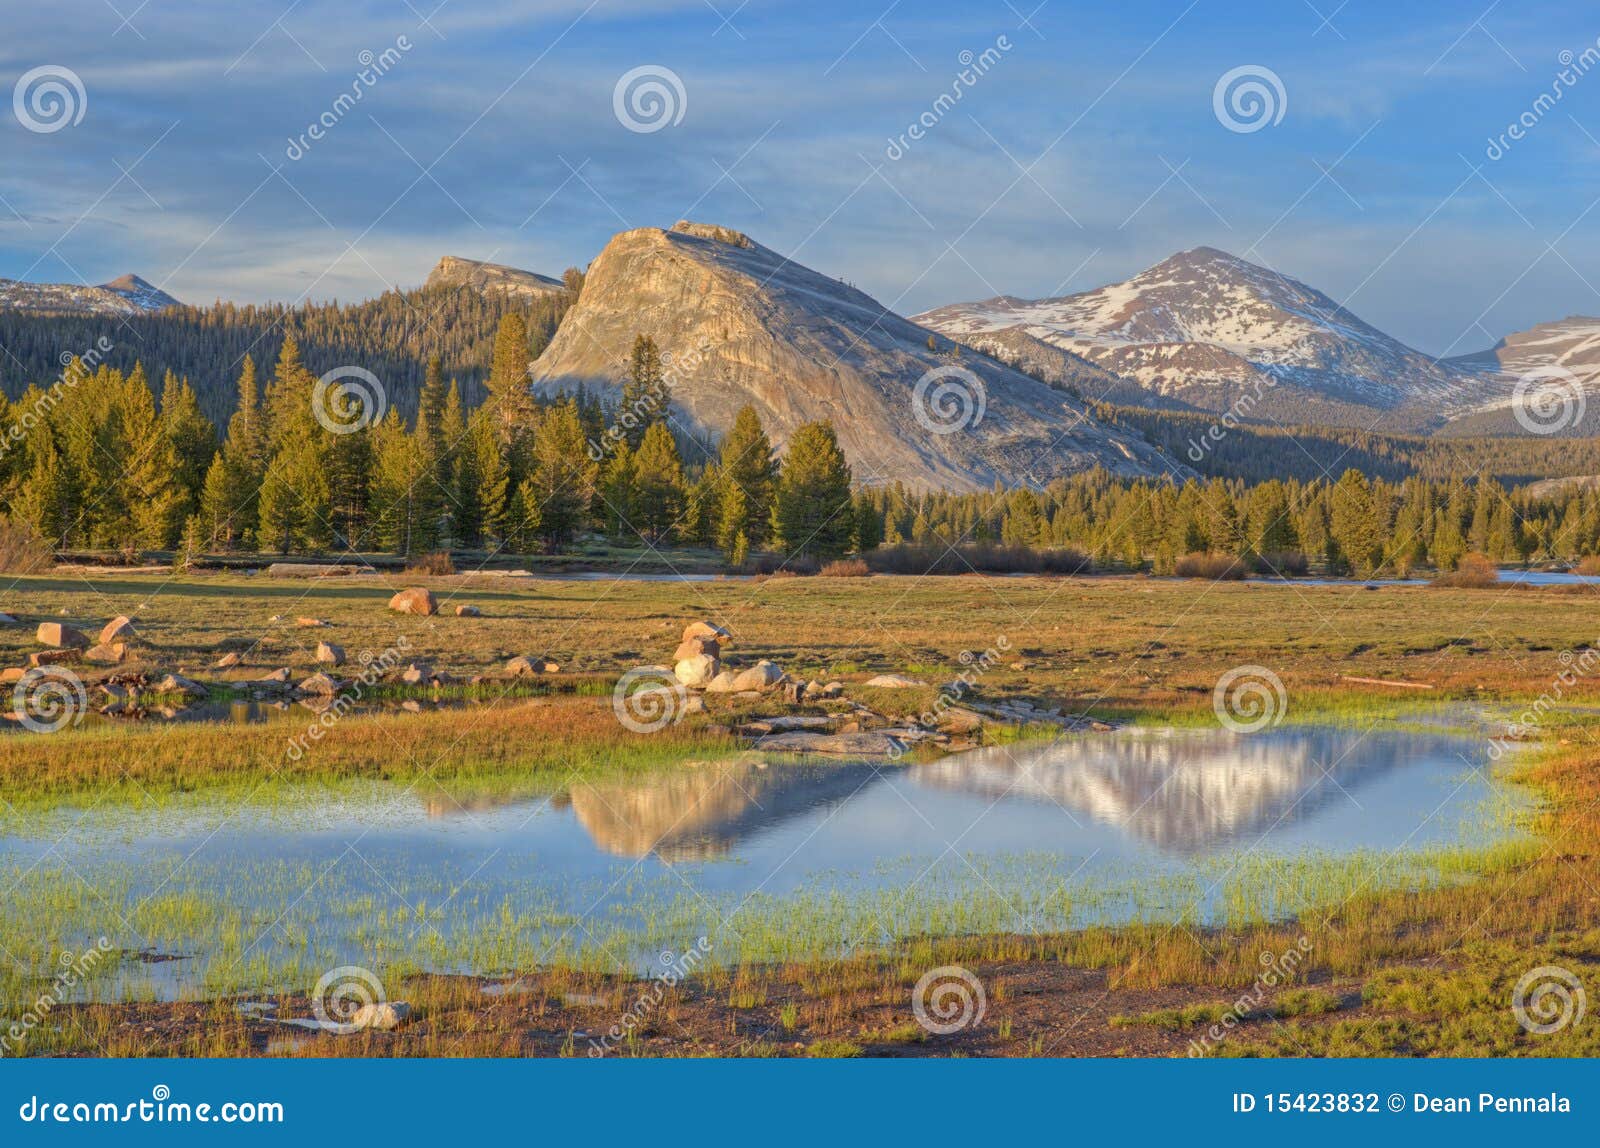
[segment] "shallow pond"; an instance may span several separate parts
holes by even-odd
[[[1490,775],[1486,738],[1460,730],[1378,728],[1287,727],[1247,736],[1216,730],[1138,729],[984,749],[908,766],[733,762],[666,771],[624,783],[573,784],[554,794],[458,799],[440,789],[375,784],[299,790],[266,806],[192,799],[138,814],[95,806],[12,819],[0,841],[0,923],[13,938],[51,922],[51,934],[31,947],[42,959],[106,933],[120,949],[180,960],[122,961],[105,993],[169,996],[307,986],[334,964],[500,973],[563,961],[647,971],[660,950],[681,951],[704,935],[716,960],[779,959],[874,945],[909,935],[1066,928],[1133,921],[1211,922],[1284,917],[1364,887],[1458,879],[1466,850],[1508,839],[1519,799]]]

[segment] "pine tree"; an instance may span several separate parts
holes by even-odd
[[[521,440],[531,431],[534,420],[534,404],[530,388],[528,332],[525,318],[520,312],[512,311],[502,318],[496,335],[490,373],[486,383],[488,397],[485,404],[494,416],[502,444],[511,445]]]
[[[625,441],[619,441],[604,468],[600,486],[599,497],[603,510],[607,532],[615,537],[625,537],[640,532],[637,524],[638,508],[638,489],[636,479],[635,456]]]
[[[665,421],[670,401],[669,389],[665,381],[660,354],[652,338],[639,333],[636,337],[631,353],[628,374],[622,389],[617,424],[631,450],[638,450],[649,427]]]
[[[758,545],[765,541],[770,521],[778,468],[770,442],[753,407],[742,407],[721,445],[718,470],[723,484],[739,487],[743,498],[722,497],[717,531],[717,544],[727,551],[738,534],[743,533],[749,542]]]
[[[179,379],[169,370],[165,375],[160,412],[161,433],[171,448],[177,464],[176,480],[183,493],[183,515],[186,520],[197,509],[206,472],[217,448],[214,428],[201,412],[196,394],[187,381]]]
[[[502,428],[498,415],[485,405],[474,412],[469,422],[468,439],[462,462],[457,472],[458,492],[468,528],[466,537],[475,544],[483,544],[487,538],[503,543],[506,529],[505,511],[510,497],[510,473],[506,458],[506,450],[500,436]]]
[[[828,560],[849,552],[854,542],[855,524],[851,499],[851,470],[839,446],[830,420],[802,425],[791,438],[781,467],[773,509],[773,529],[786,554]]]
[[[540,534],[550,545],[561,545],[570,541],[586,524],[598,479],[598,464],[589,456],[575,402],[569,399],[550,408],[535,437],[532,469],[529,479],[529,497],[541,512]]]
[[[639,520],[643,532],[651,543],[660,543],[672,533],[682,515],[685,484],[682,463],[675,440],[664,422],[655,422],[648,427],[635,459]]]

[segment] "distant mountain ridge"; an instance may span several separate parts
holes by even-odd
[[[1145,391],[1148,405],[1179,405],[1199,410],[1226,411],[1245,394],[1264,396],[1257,415],[1312,409],[1327,421],[1388,425],[1427,429],[1475,406],[1497,387],[1481,374],[1416,351],[1360,319],[1327,296],[1299,281],[1214,248],[1201,247],[1174,255],[1126,281],[1065,297],[1030,301],[1008,296],[940,307],[912,319],[982,350],[1023,335],[1076,356]]]
[[[617,234],[589,267],[582,295],[532,369],[535,386],[547,394],[584,386],[615,397],[635,335],[650,335],[661,349],[679,422],[689,431],[709,437],[726,432],[741,406],[752,405],[779,446],[803,423],[830,417],[859,481],[964,490],[987,488],[995,482],[1037,484],[1096,466],[1134,477],[1181,471],[1136,432],[1115,431],[1100,422],[1074,397],[989,358],[974,355],[958,361],[930,345],[931,332],[891,312],[859,290],[794,262],[732,229],[684,221],[669,229],[641,228]],[[958,414],[975,415],[941,433],[942,416],[919,385],[931,372],[951,386]]]
[[[37,313],[94,314],[119,316],[146,313],[181,305],[177,299],[134,274],[126,274],[105,284],[95,286],[64,284],[43,284],[0,278],[0,310]]]
[[[553,294],[565,290],[562,280],[505,265],[483,262],[456,256],[446,256],[441,258],[426,280],[425,287],[431,288],[444,285],[469,287],[481,291],[501,292],[516,297],[528,297]]]

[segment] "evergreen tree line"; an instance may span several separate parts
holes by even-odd
[[[183,306],[117,319],[85,314],[40,314],[0,311],[0,392],[15,400],[31,385],[45,386],[59,374],[61,349],[88,349],[109,336],[111,347],[103,361],[128,373],[141,362],[153,379],[171,373],[191,384],[202,412],[218,427],[225,425],[234,410],[237,376],[246,354],[260,364],[275,361],[286,338],[292,338],[308,360],[329,365],[360,363],[383,380],[391,404],[414,420],[428,361],[438,356],[447,374],[458,380],[469,407],[479,404],[500,319],[514,310],[522,314],[529,331],[529,359],[539,355],[581,290],[583,273],[569,268],[564,291],[527,299],[450,284],[388,293],[358,304],[325,303]]]
[[[1413,476],[1445,481],[1455,476],[1483,475],[1512,487],[1541,479],[1600,474],[1600,438],[1512,435],[1455,437],[1406,435],[1324,425],[1271,426],[1256,424],[1232,426],[1215,440],[1206,436],[1210,428],[1221,425],[1222,415],[1156,410],[1099,403],[1092,408],[1097,417],[1145,436],[1171,458],[1207,476],[1237,478],[1253,483],[1275,478],[1308,481],[1354,468],[1370,477],[1396,481]]]
[[[862,539],[915,545],[993,542],[1037,548],[1073,548],[1103,562],[1170,573],[1181,556],[1196,553],[1226,554],[1280,568],[1298,568],[1300,556],[1335,573],[1402,575],[1422,567],[1453,571],[1467,553],[1481,553],[1502,564],[1539,560],[1572,561],[1600,553],[1600,491],[1573,483],[1552,490],[1510,490],[1495,480],[1372,479],[1351,468],[1336,481],[1206,479],[1177,484],[1159,480],[1128,481],[1099,470],[1053,482],[1045,491],[1019,490],[960,495],[916,493],[898,485],[857,493]]]
[[[141,365],[127,371],[102,363],[93,372],[75,363],[60,385],[0,401],[0,493],[10,511],[28,522],[55,547],[285,553],[341,551],[423,554],[446,548],[523,553],[566,548],[582,535],[599,532],[634,543],[718,547],[739,564],[758,548],[823,559],[848,553],[859,539],[851,472],[829,423],[808,424],[794,435],[780,461],[753,408],[743,409],[716,450],[688,461],[668,419],[670,394],[654,342],[638,337],[620,401],[612,407],[583,392],[539,400],[528,387],[528,325],[515,309],[498,323],[482,403],[472,409],[438,357],[429,361],[410,420],[393,406],[369,424],[318,411],[318,376],[304,363],[297,339],[286,335],[269,377],[261,378],[252,357],[245,356],[223,433],[206,418],[193,387],[168,371],[158,401]]]

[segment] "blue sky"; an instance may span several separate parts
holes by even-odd
[[[850,281],[903,313],[1000,292],[1032,297],[1082,290],[1125,277],[1177,250],[1208,243],[1310,282],[1390,333],[1435,354],[1477,350],[1505,332],[1570,314],[1600,314],[1600,74],[1586,74],[1582,53],[1600,38],[1600,11],[1581,3],[1396,3],[1391,0],[1089,4],[1031,0],[940,3],[689,1],[245,0],[226,4],[69,0],[9,11],[0,53],[0,98],[41,65],[70,69],[83,83],[82,121],[33,132],[0,103],[0,277],[97,282],[133,270],[187,301],[354,298],[421,281],[440,254],[469,255],[550,273],[590,260],[614,231],[692,217],[731,225],[802,262]],[[618,79],[639,66],[669,70],[682,86],[681,118],[650,132],[629,131],[613,109]],[[1280,117],[1253,132],[1230,131],[1213,109],[1217,80],[1238,67],[1270,70],[1284,92]],[[295,159],[289,144],[357,84],[364,96]],[[396,47],[408,46],[370,87],[360,83],[361,55]],[[1535,122],[1495,160],[1485,149],[1525,113]],[[934,123],[906,149],[888,146],[926,112]],[[963,84],[963,51],[993,62]],[[1535,98],[1559,86],[1562,100],[1536,112]],[[961,100],[936,113],[935,100],[958,87]]]

